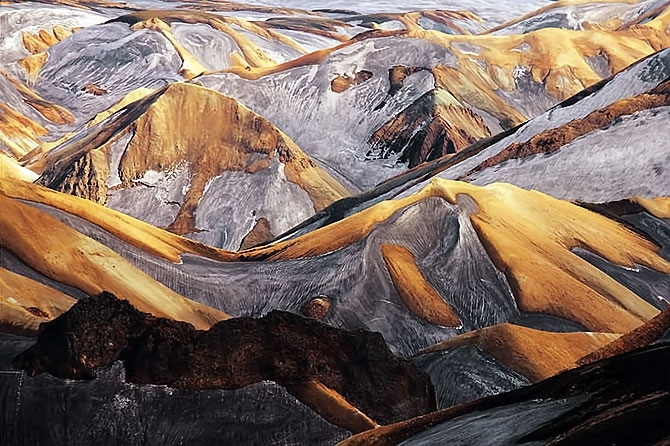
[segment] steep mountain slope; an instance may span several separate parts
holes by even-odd
[[[626,266],[629,261],[660,270],[667,281],[670,264],[656,253],[659,248],[618,223],[574,205],[507,185],[493,185],[484,189],[457,182],[436,181],[432,187],[410,199],[384,203],[358,215],[295,240],[235,254],[213,251],[203,253],[229,260],[223,264],[186,254],[181,254],[182,264],[171,264],[133,246],[150,243],[145,237],[134,237],[129,229],[135,226],[150,228],[128,217],[118,220],[125,228],[109,218],[113,212],[80,198],[62,194],[24,182],[4,182],[9,196],[3,196],[3,206],[13,199],[10,196],[22,199],[23,207],[38,206],[43,222],[50,214],[121,253],[131,262],[163,280],[181,276],[182,287],[201,300],[204,292],[226,300],[208,300],[212,304],[222,303],[224,309],[238,307],[234,313],[261,316],[271,308],[285,308],[296,312],[317,295],[314,285],[318,283],[320,298],[330,302],[323,321],[332,325],[350,328],[373,327],[381,332],[394,351],[407,355],[451,337],[440,346],[423,353],[431,358],[414,361],[433,377],[440,377],[438,392],[451,389],[464,378],[445,371],[465,364],[470,369],[470,378],[490,380],[490,386],[476,390],[478,396],[499,392],[501,388],[515,388],[524,384],[524,377],[536,381],[573,365],[580,356],[597,349],[619,335],[583,333],[582,325],[610,327],[617,334],[641,325],[648,317],[640,312],[659,313],[595,268],[582,263],[572,281],[557,280],[543,298],[558,298],[544,315],[521,312],[514,308],[524,302],[524,290],[506,286],[506,277],[495,270],[499,262],[515,252],[510,250],[488,257],[497,243],[496,227],[506,234],[505,239],[536,248],[547,260],[580,264],[565,242],[578,244],[589,242],[590,250]],[[53,273],[38,266],[43,260],[37,254],[30,256],[26,241],[10,231],[14,241],[3,240],[3,267],[41,283],[67,291],[58,281],[91,292],[65,276],[48,277],[30,271],[34,268],[47,276]],[[369,265],[364,273],[353,271],[360,282],[360,277],[374,278],[367,286],[376,292],[353,289],[342,293],[343,286],[351,277],[342,267],[360,256],[356,240],[366,238],[364,260]],[[533,273],[534,263],[524,255],[507,276],[516,270],[528,277],[526,284],[539,286],[545,277]],[[418,223],[426,222],[425,216],[450,208],[451,216],[425,232]],[[452,338],[471,329],[491,325],[491,320],[509,320],[535,328],[497,326]],[[155,229],[148,233],[172,244],[183,243],[182,253],[189,247],[178,236]],[[482,274],[489,268],[494,273],[485,280],[495,285],[486,289],[473,289],[469,277],[488,277]],[[473,340],[484,350],[474,355],[453,356]],[[439,319],[443,306],[458,317],[453,321]],[[455,246],[452,235],[443,228],[455,225],[460,239]],[[458,271],[456,264],[478,265],[478,271]],[[416,276],[424,281],[425,290],[406,288],[416,283]],[[573,286],[587,287],[570,293],[571,299],[559,297]],[[543,232],[543,224],[551,234],[564,234],[567,239],[553,239]],[[445,292],[449,284],[467,284],[467,287]],[[50,226],[62,237],[59,226],[65,224],[50,220]],[[86,222],[101,209],[97,226]],[[275,277],[264,283],[258,280],[272,270]],[[612,304],[612,299],[623,299],[628,309]],[[558,309],[558,313],[581,324],[549,315]],[[440,407],[449,407],[451,398],[440,398]],[[258,294],[248,294],[252,277]],[[514,214],[501,210],[505,203],[514,208]],[[534,231],[519,225],[524,220],[535,227]],[[491,379],[486,373],[496,370],[502,375]],[[610,246],[629,248],[628,252],[613,251]],[[583,307],[573,296],[584,294]],[[504,301],[511,292],[518,303]],[[493,344],[485,342],[490,332],[496,340]],[[411,237],[401,228],[414,227]],[[48,246],[38,235],[33,242]],[[9,224],[25,227],[21,222],[12,220]],[[154,244],[154,254],[164,249]],[[559,334],[538,330],[567,331]],[[444,356],[436,349],[448,348]],[[305,272],[312,271],[312,278],[305,278]],[[453,324],[454,329],[435,324]],[[530,238],[530,243],[513,237]],[[443,259],[437,264],[425,261]],[[394,265],[401,265],[394,276]],[[470,244],[469,253],[462,242]],[[499,194],[509,195],[501,201]],[[378,270],[376,278],[369,273]]]
[[[670,5],[661,0],[535,0],[522,4],[473,0],[387,5],[375,0],[354,11],[338,0],[288,0],[280,7],[205,0],[71,0],[14,2],[0,2],[0,114],[0,428],[2,444],[322,444],[381,444],[652,443],[667,440],[662,417],[668,402],[665,341],[670,340],[670,153],[665,130],[670,122]]]
[[[0,332],[28,335],[36,333],[40,323],[47,321],[65,312],[76,300],[55,289],[18,274],[13,273],[0,267],[0,314]]]
[[[460,347],[466,345],[476,345],[493,356],[508,367],[516,371],[534,382],[543,380],[562,371],[577,367],[578,361],[584,356],[620,337],[618,334],[585,332],[561,333],[543,332],[511,324],[502,324],[467,333],[442,342],[423,351],[425,354]]]
[[[25,331],[35,330],[36,324],[30,315],[37,315],[47,320],[63,311],[74,301],[66,296],[79,297],[83,294],[93,294],[108,290],[123,294],[140,308],[153,314],[187,321],[200,328],[210,327],[214,322],[230,317],[223,312],[186,299],[153,279],[129,263],[118,254],[106,246],[78,232],[37,208],[10,197],[9,193],[29,184],[5,178],[2,182],[0,196],[3,211],[0,216],[0,242],[2,266],[14,265],[3,270],[2,299],[14,307],[20,307],[23,311],[16,309],[2,313],[0,320],[3,325],[23,327]],[[39,300],[32,293],[38,290],[44,294]],[[41,229],[44,224],[50,228],[48,232]],[[34,290],[27,296],[23,295],[26,290]]]
[[[365,31],[384,17],[345,21],[324,26],[349,32],[330,35],[331,43],[314,52],[281,30],[319,36],[319,25],[302,26],[261,21],[256,22],[197,11],[159,10],[136,12],[101,25],[85,28],[70,36],[57,32],[64,40],[48,48],[30,42],[41,40],[26,37],[27,47],[38,52],[34,63],[12,64],[10,72],[28,82],[37,95],[70,111],[79,126],[139,87],[159,88],[163,84],[199,75],[198,82],[228,94],[281,128],[347,188],[362,190],[412,166],[464,149],[471,143],[525,121],[572,94],[668,44],[665,28],[669,11],[647,5],[635,10],[646,18],[645,24],[625,24],[615,29],[537,29],[525,34],[495,35],[446,34],[427,25],[425,20],[451,20],[449,14],[420,16],[407,14],[394,18],[406,29]],[[53,125],[26,114],[15,99],[7,105],[44,128],[23,136],[32,142],[22,150],[22,155],[43,140],[54,141],[75,129],[75,125]],[[565,47],[574,48],[570,54],[559,51]],[[44,28],[43,36],[56,34]],[[399,78],[394,73],[398,70],[406,72]],[[214,70],[223,70],[221,74],[208,75]],[[329,119],[336,113],[341,119]]]
[[[11,157],[0,152],[0,178],[8,178],[32,182],[38,178],[38,175],[34,172],[22,166]]]
[[[367,445],[427,445],[439,443],[460,443],[472,441],[484,445],[504,444],[509,445],[531,442],[546,444],[587,444],[591,443],[664,444],[669,438],[668,429],[663,425],[662,412],[670,406],[670,396],[667,391],[670,381],[663,365],[670,357],[670,343],[651,346],[567,372],[524,389],[480,400],[360,434],[342,442],[342,446]]]
[[[245,69],[231,68],[221,73],[201,76],[199,82],[232,96],[281,127],[301,146],[310,148],[309,154],[354,187],[365,189],[405,168],[392,154],[405,151],[400,158],[404,162],[410,159],[412,165],[465,147],[468,142],[516,125],[638,60],[669,45],[665,31],[670,16],[666,8],[645,24],[613,31],[598,29],[579,31],[563,29],[541,29],[521,35],[451,35],[420,29],[375,32],[364,34],[320,54],[314,53],[274,67]],[[353,79],[365,72],[365,80],[339,93],[332,90],[332,82],[343,77]],[[606,71],[590,65],[588,59],[606,53]],[[416,135],[408,148],[393,147],[408,135]],[[450,136],[441,149],[434,137],[440,133]],[[465,135],[456,137],[450,126],[462,129]],[[405,73],[399,80],[395,74],[398,67],[404,67]],[[300,114],[284,112],[288,109],[302,110]],[[320,131],[304,132],[305,125]],[[342,116],[338,121],[329,118],[334,115]],[[406,116],[398,116],[409,106]],[[445,102],[453,106],[446,109],[442,106]]]
[[[447,179],[471,181],[482,186],[497,181],[506,181],[525,188],[532,188],[562,199],[607,203],[637,196],[645,197],[668,196],[669,172],[661,167],[667,162],[669,154],[660,129],[667,120],[667,107],[663,105],[667,100],[666,81],[670,75],[670,50],[666,49],[647,57],[618,74],[563,102],[524,124],[481,141],[453,156],[440,159],[398,175],[365,192],[334,205],[283,236],[294,237],[367,208],[384,199],[407,196],[426,186],[430,178],[437,176]],[[524,169],[514,168],[524,164]]]
[[[314,315],[331,326],[379,331],[394,352],[408,357],[444,340],[447,350],[424,352],[412,359],[434,380],[440,409],[513,388],[572,366],[577,359],[656,315],[664,303],[655,298],[669,288],[668,262],[657,254],[659,248],[619,223],[575,205],[504,184],[481,188],[462,183],[438,181],[424,192],[407,199],[385,203],[300,238],[235,254],[210,249],[79,198],[49,190],[29,183],[6,181],[4,202],[20,198],[26,207],[38,206],[41,220],[57,217],[50,225],[58,229],[63,221],[76,234],[100,241],[108,249],[120,253],[127,261],[180,294],[218,308],[235,316],[261,316],[275,308]],[[3,241],[2,267],[76,298],[99,289],[88,289],[82,281],[87,277],[58,276],[41,266],[45,260],[28,249],[20,230],[10,241]],[[457,334],[472,339],[466,332],[506,322],[518,325],[501,348],[491,348],[489,344],[460,344]],[[570,250],[572,246],[583,246],[603,257],[595,268]],[[514,261],[516,249],[499,243],[508,240],[515,246],[528,245],[536,248]],[[109,289],[115,278],[107,269],[96,282]],[[623,287],[620,283],[621,266],[638,263],[638,272],[627,270]],[[546,267],[562,276],[548,286]],[[313,303],[323,308],[319,316],[307,309]],[[143,284],[135,296],[147,290],[145,279],[131,283]],[[37,234],[30,241],[47,246]],[[579,339],[580,348],[563,340]],[[613,251],[610,246],[627,247],[628,251]],[[593,329],[614,334],[589,334]],[[545,266],[539,270],[535,265],[540,260]],[[11,225],[23,226],[20,221],[10,221]],[[496,333],[497,327],[484,330]],[[523,276],[523,282],[511,280]]]
[[[669,262],[658,254],[659,246],[615,221],[570,203],[501,183],[482,188],[437,179],[429,188],[409,198],[382,203],[356,215],[296,239],[233,254],[212,252],[210,256],[227,261],[221,262],[184,254],[180,265],[148,255],[144,245],[132,246],[140,241],[101,218],[95,226],[71,214],[86,218],[96,212],[85,200],[69,197],[78,206],[64,206],[57,192],[41,193],[39,187],[25,183],[5,188],[4,195],[46,204],[34,212],[48,213],[101,242],[182,295],[219,308],[235,316],[258,315],[275,308],[296,311],[321,294],[331,302],[325,322],[348,328],[365,328],[381,331],[394,350],[409,355],[460,332],[509,321],[541,330],[574,331],[583,326],[592,331],[625,333],[656,315],[662,304],[656,297],[658,290],[668,287]],[[39,270],[42,260],[26,247],[19,232],[5,243],[14,254]],[[611,277],[637,264],[646,270],[625,273],[629,289]],[[599,260],[598,267],[580,258],[593,253]],[[648,277],[654,277],[655,287],[641,287]],[[488,278],[473,288],[471,277]],[[6,258],[4,267],[13,271],[13,261]],[[161,252],[159,245],[147,252]],[[414,287],[419,277],[424,286]],[[573,252],[578,246],[585,254]],[[18,229],[23,225],[9,220]]]
[[[52,188],[87,198],[176,233],[185,234],[214,246],[237,250],[249,234],[261,243],[283,232],[349,193],[305,155],[291,140],[267,121],[226,96],[195,85],[176,83],[125,106],[118,114],[111,111],[121,108],[123,102],[108,112],[110,116],[70,139],[33,162],[33,169],[44,170],[40,182]],[[259,238],[260,227],[266,234]]]

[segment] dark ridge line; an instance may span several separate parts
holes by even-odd
[[[623,226],[652,243],[660,249],[663,247],[655,240],[653,236],[643,229],[636,226],[623,218],[625,216],[643,213],[652,216],[644,207],[637,203],[633,202],[629,199],[625,199],[616,201],[601,203],[591,203],[579,201],[574,201],[573,203],[585,209],[603,216]]]
[[[564,372],[534,384],[504,393],[490,396],[408,420],[357,435],[344,442],[347,446],[356,446],[374,443],[379,446],[388,446],[402,442],[460,416],[526,402],[537,402],[567,398],[578,398],[574,408],[540,426],[517,440],[518,444],[532,441],[545,442],[559,435],[585,434],[578,429],[590,426],[588,422],[597,423],[601,417],[609,415],[613,418],[620,414],[617,409],[634,409],[637,403],[643,403],[651,397],[659,394],[666,407],[670,409],[670,377],[665,366],[670,359],[670,342],[647,346]],[[668,433],[657,426],[656,431],[645,432],[648,435],[668,438]],[[596,444],[592,442],[570,441],[570,437],[559,444]],[[620,425],[621,432],[631,428],[627,425]]]
[[[63,181],[68,174],[70,168],[94,147],[98,147],[109,141],[139,118],[173,83],[168,83],[153,93],[127,105],[93,127],[81,131],[89,133],[76,140],[77,135],[46,153],[46,166],[43,172],[35,182],[50,187]],[[63,158],[49,159],[49,153],[62,150],[67,155]],[[114,125],[109,134],[105,134],[105,130],[109,131],[109,126],[113,123]],[[69,149],[74,153],[68,154]]]

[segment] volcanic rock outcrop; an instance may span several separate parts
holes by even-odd
[[[667,378],[670,280],[670,161],[666,131],[670,117],[670,6],[663,0],[462,1],[468,10],[412,11],[402,2],[363,2],[359,12],[330,8],[312,11],[205,0],[81,0],[0,0],[0,344],[0,443],[33,446],[236,444],[333,445],[350,437],[353,444],[522,444],[656,443],[666,441],[664,414],[670,410]]]
[[[314,395],[302,388],[314,381],[342,396],[346,401],[379,423],[386,424],[426,413],[435,408],[431,381],[410,362],[394,357],[387,348],[381,335],[362,331],[351,332],[337,329],[290,313],[274,312],[260,319],[240,318],[216,324],[207,331],[198,331],[188,324],[155,317],[138,311],[128,303],[107,292],[78,301],[68,312],[40,327],[37,344],[15,358],[14,364],[32,376],[46,371],[61,378],[77,379],[94,378],[96,369],[111,366],[116,359],[124,361],[127,381],[139,384],[163,384],[179,389],[236,389],[265,380],[275,381],[317,406],[315,410],[328,412],[328,408],[319,408],[325,401],[321,399],[309,400]]]
[[[398,162],[405,163],[411,168],[427,161],[432,161],[457,152],[484,138],[491,136],[491,131],[480,116],[460,103],[445,89],[437,89],[426,94],[397,116],[376,131],[368,141],[371,147],[366,157],[388,158],[392,152],[398,154]]]

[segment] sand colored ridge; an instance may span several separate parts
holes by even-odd
[[[47,134],[48,132],[43,126],[4,104],[0,104],[0,142],[10,153],[14,158],[19,159],[40,145],[39,137]]]
[[[48,52],[41,52],[43,53],[33,54],[21,59],[17,62],[25,71],[27,80],[29,85],[32,85],[37,78],[42,68],[48,60]]]
[[[225,313],[187,299],[169,289],[130,264],[118,254],[100,243],[80,233],[48,214],[32,206],[21,202],[2,193],[0,197],[2,208],[0,215],[0,248],[9,250],[26,264],[42,274],[54,280],[77,288],[90,295],[106,291],[123,296],[140,310],[159,316],[188,322],[200,329],[206,329],[218,321],[229,318]]]
[[[652,319],[648,321],[643,325],[623,335],[617,339],[586,355],[578,360],[576,364],[583,365],[588,364],[618,355],[628,352],[635,349],[644,347],[660,339],[670,328],[670,306]]]
[[[496,184],[480,187],[457,181],[434,179],[427,187],[409,197],[380,203],[347,218],[294,239],[238,253],[241,259],[249,260],[301,258],[328,253],[366,237],[374,227],[405,207],[429,197],[440,197],[453,204],[459,203],[459,195],[468,196],[479,209],[468,216],[493,262],[507,277],[522,311],[545,313],[565,318],[581,324],[591,331],[611,333],[625,333],[639,326],[659,312],[630,290],[574,253],[571,249],[579,247],[592,252],[617,265],[630,268],[642,265],[663,273],[670,273],[670,263],[658,254],[659,246],[612,220],[568,202],[559,200],[538,192],[525,190],[509,184]]]
[[[119,238],[152,255],[177,263],[181,261],[180,257],[184,252],[214,259],[227,261],[236,259],[234,254],[204,245],[200,243],[174,234],[124,214],[94,203],[89,200],[66,194],[60,193],[39,185],[11,179],[4,176],[0,182],[0,196],[4,200],[8,198],[44,204],[82,218],[98,226]]]
[[[631,200],[643,207],[651,214],[659,218],[666,219],[670,219],[670,197],[656,197],[652,198],[640,197],[636,197]]]
[[[459,182],[451,182],[443,198],[452,203],[457,203],[459,194],[464,194],[473,199],[480,209],[469,216],[489,255],[499,269],[505,273],[517,299],[517,304],[522,311],[547,313],[573,320],[594,331],[625,333],[655,316],[659,311],[616,281],[572,252],[573,248],[584,248],[615,264],[630,268],[642,265],[663,273],[670,273],[670,263],[657,254],[659,247],[617,223],[590,211],[535,191],[529,191],[507,184],[493,184],[482,188]]]
[[[135,31],[143,29],[147,29],[159,32],[171,43],[182,60],[182,65],[180,69],[180,74],[187,80],[197,76],[205,72],[206,70],[194,56],[179,43],[172,33],[170,26],[158,18],[153,17],[147,20],[135,23],[131,26],[131,30]]]
[[[413,254],[405,247],[396,245],[386,244],[381,246],[381,253],[393,283],[401,298],[410,311],[430,323],[447,327],[457,327],[461,326],[460,318],[426,279],[417,265]]]
[[[41,69],[48,59],[48,48],[70,36],[79,29],[73,28],[69,29],[58,25],[53,27],[50,32],[48,29],[41,29],[35,33],[22,31],[21,35],[23,46],[31,55],[19,60],[18,63],[24,70],[27,76],[27,80],[29,84],[35,81]]]
[[[310,257],[325,254],[365,238],[376,226],[404,208],[429,197],[439,197],[456,204],[463,193],[476,202],[478,210],[469,216],[492,261],[506,274],[521,311],[544,313],[566,318],[581,324],[589,330],[611,333],[625,333],[639,326],[659,312],[635,294],[572,252],[572,248],[581,247],[597,254],[615,264],[631,268],[643,265],[659,272],[670,273],[670,263],[659,256],[657,246],[621,225],[600,215],[577,206],[534,191],[527,191],[508,184],[496,184],[480,187],[460,182],[437,179],[420,192],[406,198],[383,202],[347,218],[294,239],[236,253],[214,249],[170,233],[86,200],[63,194],[29,183],[5,179],[0,185],[0,192],[7,197],[44,203],[86,219],[149,253],[175,261],[185,252],[225,261],[276,260]],[[416,281],[420,273],[404,258],[390,260],[403,266],[396,271],[395,280],[409,303],[421,298],[436,302],[438,297],[422,287],[411,289],[404,284]]]
[[[506,323],[466,333],[447,340],[426,349],[421,353],[426,353],[445,350],[466,345],[474,345],[478,346],[504,364],[534,382],[542,380],[568,369],[574,368],[581,357],[598,349],[618,338],[620,334],[586,332],[556,333],[537,330],[512,324]]]
[[[0,268],[0,332],[22,335],[33,335],[37,332],[40,323],[47,321],[61,314],[74,304],[75,300],[59,291],[16,273]]]
[[[0,151],[0,179],[4,179],[6,178],[30,182],[36,181],[38,175],[32,171],[22,166],[12,158]]]
[[[168,227],[174,233],[183,234],[195,231],[195,215],[198,204],[210,180],[225,171],[243,171],[251,174],[270,167],[272,159],[276,159],[284,165],[284,174],[287,180],[300,186],[309,196],[317,211],[350,193],[316,164],[289,138],[269,122],[234,100],[216,91],[192,84],[175,83],[151,95],[145,90],[127,97],[109,111],[97,116],[94,120],[99,122],[133,98],[140,97],[138,101],[125,106],[124,115],[103,124],[89,135],[68,145],[67,141],[55,151],[30,165],[39,171],[47,170],[64,172],[63,180],[49,186],[68,193],[73,192],[103,204],[107,197],[111,144],[124,135],[131,134],[118,167],[121,187],[130,188],[150,170],[158,172],[171,171],[185,165],[190,175],[190,185],[176,218]]]
[[[342,427],[352,432],[357,433],[378,427],[378,424],[350,403],[340,394],[334,390],[326,386],[318,380],[313,379],[291,388],[292,394],[303,403],[313,408],[325,419],[334,425]]]

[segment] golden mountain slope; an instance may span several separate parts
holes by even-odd
[[[576,367],[579,359],[618,338],[620,334],[584,332],[557,333],[542,331],[506,323],[474,331],[452,338],[426,349],[421,353],[426,353],[445,350],[465,345],[477,345],[507,366],[533,381],[540,381],[568,369]]]
[[[5,105],[0,103],[0,143],[2,143],[15,159],[19,159],[34,149],[40,145],[39,137],[47,134],[49,132],[41,125],[33,121],[21,113]]]
[[[429,197],[437,197],[475,210],[468,215],[478,235],[496,266],[505,273],[521,310],[556,315],[581,324],[589,330],[613,333],[625,333],[639,326],[659,312],[628,289],[572,252],[572,248],[582,247],[615,264],[632,268],[640,264],[660,272],[670,273],[670,263],[659,256],[656,245],[612,220],[568,202],[561,201],[538,192],[524,190],[508,184],[496,184],[480,187],[461,182],[436,179],[422,191],[406,198],[383,202],[347,218],[294,239],[236,253],[213,249],[166,232],[90,202],[23,182],[3,181],[0,190],[6,196],[48,204],[88,220],[148,252],[176,261],[182,253],[189,252],[225,261],[276,260],[310,257],[327,253],[365,238],[376,225],[387,220],[397,211]],[[400,291],[413,280],[406,257],[398,254],[398,248],[385,250],[384,257],[391,270],[399,269],[393,265],[405,265],[393,276]],[[420,293],[416,287],[401,293],[411,309],[415,300],[431,299],[430,288]],[[456,325],[456,320],[446,307],[434,314],[444,314],[448,325]],[[433,318],[429,313],[421,317]]]
[[[467,102],[498,117],[506,117],[511,125],[523,122],[526,118],[493,92],[499,90],[511,92],[515,87],[515,72],[524,67],[529,70],[533,80],[544,85],[547,92],[558,100],[563,100],[602,79],[588,63],[586,58],[604,55],[612,73],[616,73],[638,60],[670,45],[670,35],[665,32],[670,23],[670,5],[666,7],[659,15],[646,23],[619,30],[593,29],[579,31],[551,28],[537,30],[521,35],[452,35],[425,29],[415,26],[403,31],[378,31],[365,33],[347,42],[279,65],[256,67],[233,67],[223,72],[230,72],[251,80],[299,66],[318,64],[333,52],[363,40],[377,37],[400,36],[427,40],[449,48],[458,57],[458,70],[448,67],[436,67],[438,83],[445,86],[460,101]]]
[[[640,205],[644,208],[651,214],[659,218],[666,219],[670,219],[670,197],[666,196],[667,197],[657,197],[653,198],[637,197],[632,198],[632,200]]]
[[[51,46],[59,42],[72,35],[78,29],[70,29],[56,25],[50,31],[47,29],[41,29],[35,33],[22,31],[21,34],[23,46],[31,55],[19,60],[18,64],[25,70],[27,79],[29,83],[34,82],[42,68],[48,59],[47,49]]]
[[[413,254],[406,248],[401,246],[387,244],[381,246],[381,253],[393,283],[403,301],[409,310],[426,321],[438,325],[449,327],[457,327],[461,326],[460,318],[451,307],[440,295],[425,278],[417,265]]]
[[[34,33],[22,31],[21,34],[23,46],[32,54],[42,53],[51,46],[72,35],[75,29],[68,29],[58,25],[53,27],[51,31],[44,29],[40,29],[38,32]]]
[[[505,273],[516,296],[518,307],[524,311],[548,313],[575,321],[594,331],[625,333],[656,315],[658,311],[638,296],[575,254],[571,250],[578,247],[594,252],[612,263],[632,268],[639,263],[661,272],[670,273],[670,263],[657,255],[658,247],[615,222],[567,202],[555,199],[535,191],[527,191],[508,184],[494,184],[481,188],[457,181],[446,191],[444,198],[451,203],[457,203],[463,194],[473,200],[478,209],[469,216],[493,263]]]
[[[440,197],[451,203],[460,203],[468,209],[474,208],[469,217],[481,240],[497,267],[505,273],[522,311],[547,313],[578,322],[593,331],[625,333],[658,314],[656,310],[632,292],[572,252],[577,247],[586,249],[615,264],[633,268],[637,264],[670,274],[670,263],[658,256],[658,247],[614,221],[570,203],[555,199],[538,192],[528,191],[506,184],[495,184],[479,187],[460,182],[436,179],[422,191],[407,198],[383,202],[343,220],[294,239],[234,254],[205,248],[200,245],[166,233],[107,209],[103,211],[93,204],[27,184],[3,181],[2,190],[5,195],[50,204],[96,223],[145,250],[156,253],[175,261],[182,252],[197,252],[204,255],[225,260],[274,260],[308,257],[327,253],[365,238],[376,225],[386,220],[397,211],[428,197]],[[158,149],[167,146],[160,139],[138,145],[138,152],[128,154],[126,172],[148,161],[140,156],[140,148],[152,143],[159,144]],[[177,162],[179,153],[162,151],[155,163]],[[244,167],[246,154],[237,153],[225,161]],[[403,267],[401,272],[395,275],[396,286],[402,288],[409,270]],[[392,270],[395,253],[391,250],[384,255]],[[413,302],[413,290],[405,293],[407,302]],[[171,129],[162,129],[160,135],[166,135]],[[432,295],[427,287],[425,295]],[[650,203],[663,203],[662,199]]]
[[[107,197],[111,143],[128,134],[132,135],[118,166],[121,188],[129,188],[149,170],[161,172],[174,169],[185,164],[190,173],[191,181],[183,203],[175,219],[169,227],[174,233],[185,234],[194,231],[194,215],[207,184],[211,179],[225,171],[240,171],[254,173],[269,167],[273,158],[282,163],[287,180],[298,185],[307,192],[317,211],[350,193],[312,161],[289,138],[270,123],[234,100],[215,91],[191,84],[175,83],[126,107],[133,119],[111,122],[93,134],[54,154],[47,153],[43,159],[34,162],[31,166],[38,171],[51,169],[60,175],[60,169],[67,169],[61,182],[50,185],[66,192],[73,192],[103,204]],[[59,167],[66,159],[77,160],[74,167]],[[137,96],[141,97],[149,93],[143,89]]]
[[[71,228],[55,218],[36,208],[9,197],[2,192],[0,199],[3,208],[0,217],[0,247],[10,251],[30,267],[50,278],[77,288],[90,295],[106,291],[122,296],[139,309],[160,316],[189,322],[197,328],[204,329],[229,316],[222,312],[184,298],[137,269],[111,249]]]
[[[422,38],[447,46],[460,42],[478,46],[482,49],[474,59],[486,62],[485,68],[472,61],[473,55],[466,51],[456,51],[460,69],[468,73],[470,78],[491,86],[492,91],[496,89],[508,90],[514,85],[513,74],[516,67],[529,67],[532,77],[536,82],[543,83],[548,93],[560,100],[564,100],[600,80],[599,76],[584,58],[602,54],[606,56],[610,69],[614,73],[618,72],[640,59],[662,49],[670,46],[670,36],[665,32],[670,23],[670,5],[664,12],[648,23],[617,31],[597,29],[578,31],[550,28],[541,29],[522,35],[498,36],[488,35],[468,36],[448,35],[433,31],[418,31],[412,36]]]
[[[36,333],[40,323],[56,317],[67,310],[76,300],[50,287],[0,267],[0,332],[10,333],[22,335],[31,335]]]
[[[79,197],[57,192],[42,186],[14,180],[9,177],[2,177],[0,184],[0,197],[34,202],[50,206],[77,216],[94,224],[109,232],[117,237],[150,254],[177,263],[181,261],[180,257],[184,252],[223,261],[230,261],[236,258],[234,254],[204,245],[198,242],[171,233],[134,218]]]
[[[32,171],[22,166],[12,158],[0,151],[0,178],[7,178],[32,182],[37,179],[38,175]]]
[[[583,365],[622,354],[629,351],[649,345],[658,340],[670,329],[670,306],[652,319],[648,321],[643,325],[625,334],[609,343],[577,360],[577,365]]]
[[[300,258],[321,255],[365,238],[376,225],[386,220],[397,211],[426,198],[438,197],[467,209],[476,208],[469,217],[479,237],[496,266],[505,273],[522,311],[546,313],[574,321],[593,331],[619,333],[630,331],[656,315],[659,311],[628,289],[572,252],[572,248],[584,248],[617,265],[632,268],[643,265],[657,271],[670,274],[670,263],[658,255],[659,247],[614,221],[573,204],[533,191],[529,191],[507,184],[496,184],[480,187],[457,181],[434,179],[428,187],[410,197],[380,203],[345,219],[291,240],[241,252],[240,257],[248,260]]]

